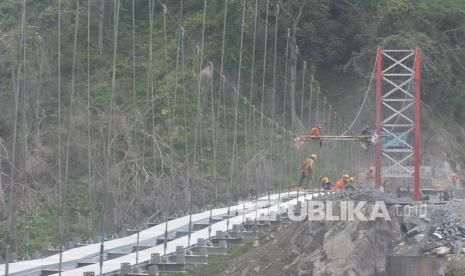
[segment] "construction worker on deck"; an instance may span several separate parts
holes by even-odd
[[[334,183],[330,182],[329,178],[325,176],[325,177],[322,178],[322,183],[321,181],[320,187],[325,189],[326,190],[331,190],[331,187],[334,186]]]
[[[346,175],[343,175],[341,179],[339,179],[336,183],[336,188],[339,189],[344,189],[346,185],[347,184],[349,183],[349,179],[350,179],[349,175],[345,174]]]
[[[313,174],[313,169],[314,163],[317,159],[317,155],[313,154],[310,154],[303,163],[300,169],[302,172],[299,182],[299,187],[301,187],[308,173]]]
[[[354,177],[350,176],[346,182],[345,180],[345,184],[344,188],[347,189],[355,189],[354,182]]]
[[[320,137],[320,133],[321,129],[322,128],[320,123],[317,123],[310,131],[310,135],[311,139],[315,142],[318,142],[320,147],[322,146],[322,142]]]

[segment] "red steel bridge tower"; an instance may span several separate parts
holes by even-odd
[[[417,202],[420,198],[420,148],[421,144],[420,121],[420,110],[421,102],[420,97],[421,57],[419,49],[411,50],[392,50],[378,49],[376,60],[376,134],[382,138],[376,146],[376,159],[375,184],[378,189],[385,178],[403,180],[413,184],[413,199]]]

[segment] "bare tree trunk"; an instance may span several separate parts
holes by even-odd
[[[104,16],[104,12],[105,0],[99,0],[99,12],[98,31],[98,44],[99,54],[102,55],[103,51],[103,38]]]

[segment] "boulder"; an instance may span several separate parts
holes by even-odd
[[[412,228],[407,232],[407,236],[409,237],[412,237],[419,234],[423,232],[423,228],[422,230],[420,226],[416,226]]]
[[[419,243],[424,239],[425,235],[423,234],[418,234],[413,237],[416,243]]]
[[[446,246],[442,246],[437,248],[436,247],[433,251],[433,253],[434,253],[439,256],[444,256],[450,253],[451,249],[451,248]]]
[[[255,240],[252,245],[254,247],[258,247],[259,245],[259,241],[257,240]]]

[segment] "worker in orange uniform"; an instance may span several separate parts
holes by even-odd
[[[311,139],[315,142],[318,142],[320,147],[322,146],[322,142],[320,137],[320,133],[322,126],[321,128],[321,124],[318,123],[311,129],[310,134]]]
[[[341,179],[339,179],[336,183],[336,188],[339,189],[344,189],[346,185],[347,184],[348,184],[350,179],[349,175],[345,174],[346,175],[343,175]]]
[[[308,174],[308,173],[313,174],[313,169],[314,163],[317,159],[317,156],[314,154],[310,154],[306,159],[300,168],[300,169],[302,172],[299,182],[299,187],[301,187],[304,181]]]
[[[455,173],[453,173],[451,177],[451,181],[453,185],[454,189],[455,188],[457,183],[459,179],[458,175]]]

